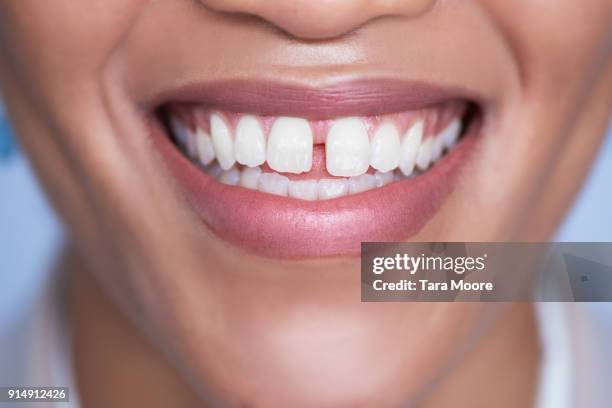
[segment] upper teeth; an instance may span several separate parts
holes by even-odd
[[[176,118],[171,118],[171,125],[173,129],[174,134],[180,144],[186,149],[189,156],[194,158],[197,154],[194,147],[196,146],[195,137],[189,128],[183,124],[180,120]]]
[[[377,130],[371,142],[371,152],[370,165],[374,168],[382,172],[386,172],[395,169],[399,164],[401,155],[400,154],[400,137],[396,126],[392,123],[383,123]]]
[[[367,172],[370,162],[370,144],[366,127],[361,119],[352,117],[336,120],[332,125],[327,136],[326,147],[326,161],[327,171],[334,176],[356,176]]]
[[[254,167],[263,164],[266,160],[266,143],[263,131],[257,119],[253,116],[249,115],[244,115],[239,121],[237,125],[235,134],[234,151],[235,158],[238,163],[251,167]]]
[[[422,141],[417,152],[416,165],[419,170],[426,170],[429,166],[431,161],[433,140],[432,138],[428,138]]]
[[[214,148],[211,137],[202,129],[198,128],[195,135],[196,140],[197,152],[201,163],[205,166],[209,165],[216,157]]]
[[[410,127],[404,136],[401,144],[400,153],[400,161],[399,165],[401,172],[405,175],[409,175],[413,172],[415,165],[418,151],[422,141],[424,125],[422,121],[419,121]]]
[[[306,119],[286,117],[279,117],[272,126],[268,140],[267,153],[267,161],[269,166],[278,172],[299,173],[310,171],[312,165],[313,137],[310,125]]]
[[[259,166],[267,162],[268,167],[280,173],[302,173],[311,171],[313,151],[313,129],[306,119],[291,117],[280,117],[274,120],[266,137],[262,120],[252,115],[243,115],[236,121],[234,131],[225,114],[214,112],[209,115],[210,134],[203,127],[197,126],[195,131],[173,116],[170,123],[177,141],[186,151],[189,156],[200,161],[203,166],[209,166],[216,158],[221,169],[225,170],[222,181],[231,184],[239,184],[249,188],[255,188],[264,176],[263,190],[313,200],[315,189],[319,196],[329,197],[360,191],[382,185],[380,174],[391,174],[396,169],[406,176],[410,176],[415,169],[423,171],[440,159],[444,150],[450,148],[456,143],[461,127],[461,120],[457,117],[435,136],[424,137],[424,119],[415,120],[401,135],[397,125],[391,120],[382,120],[370,133],[363,119],[356,117],[339,118],[330,123],[325,141],[326,167],[329,174],[339,177],[350,177],[350,183],[342,186],[332,179],[319,182],[318,186],[307,182],[291,184],[280,178],[261,174]],[[236,163],[252,168],[253,171],[233,172]],[[367,174],[369,167],[378,170],[377,175]]]
[[[223,118],[218,113],[213,113],[211,116],[210,123],[213,145],[217,159],[222,169],[227,170],[233,166],[235,162],[234,145],[229,127]]]

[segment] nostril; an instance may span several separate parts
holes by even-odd
[[[318,40],[342,36],[371,21],[383,17],[400,16],[412,18],[425,12],[434,4],[436,0],[294,0],[290,1],[252,0],[199,0],[203,5],[209,9],[216,12],[250,14],[267,21],[293,37],[314,40]]]

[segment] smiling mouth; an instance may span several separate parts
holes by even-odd
[[[444,155],[455,147],[462,133],[467,107],[465,102],[457,101],[439,104],[425,109],[365,117],[347,117],[313,121],[298,117],[278,116],[263,116],[246,113],[223,112],[195,104],[176,104],[165,107],[166,120],[172,138],[184,155],[208,174],[224,184],[302,200],[325,200],[366,191],[408,178],[420,176],[441,160]]]
[[[244,82],[216,84],[203,88],[192,88],[172,94],[155,108],[155,134],[164,155],[194,211],[206,225],[221,237],[244,248],[266,256],[289,258],[355,254],[363,241],[402,241],[417,233],[436,212],[452,188],[460,165],[479,127],[481,106],[473,100],[448,90],[402,82],[368,81],[341,84],[331,89],[298,88],[281,84]]]

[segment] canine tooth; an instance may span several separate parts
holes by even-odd
[[[234,153],[236,161],[241,164],[251,167],[255,167],[264,163],[266,159],[266,143],[262,127],[257,119],[251,115],[245,115],[240,118],[236,127],[234,146]]]
[[[318,184],[316,180],[298,180],[294,181],[290,181],[288,187],[288,196],[299,199],[312,201],[313,200],[317,200],[318,196]]]
[[[329,130],[326,142],[326,166],[329,173],[335,176],[343,176],[348,177],[362,175],[368,170],[370,159],[370,145],[367,130],[362,120],[355,117],[349,117],[336,120]]]
[[[377,183],[376,177],[372,174],[365,173],[359,176],[349,178],[348,182],[349,188],[349,193],[352,194],[366,191],[375,188]]]
[[[318,181],[318,195],[319,199],[330,199],[346,195],[348,194],[348,181],[345,179],[322,179]]]
[[[259,179],[262,172],[260,167],[246,167],[241,170],[240,186],[251,189],[256,190],[258,187]]]
[[[259,178],[258,190],[263,192],[277,195],[282,196],[287,196],[289,180],[288,178],[279,174],[275,173],[262,173]]]
[[[202,165],[207,166],[216,158],[213,145],[211,137],[202,129],[198,128],[196,131],[196,145],[199,159]]]
[[[233,167],[228,170],[222,172],[219,177],[218,179],[221,183],[229,185],[238,185],[239,182],[241,177],[240,172],[237,168]]]
[[[211,114],[210,123],[212,140],[217,159],[221,167],[225,170],[230,169],[235,163],[235,161],[232,137],[228,126],[222,117],[216,113]]]
[[[431,160],[433,142],[433,138],[430,137],[422,141],[417,154],[416,165],[419,170],[424,171],[429,167]]]
[[[274,123],[269,134],[267,146],[267,160],[269,167],[279,172],[300,173],[310,171],[312,166],[313,144],[313,138],[311,128],[307,120],[301,118],[287,117],[279,117]]]
[[[376,131],[371,141],[371,154],[370,165],[377,170],[384,172],[395,169],[399,165],[400,155],[400,139],[399,134],[395,125],[391,123],[384,123]]]
[[[424,124],[422,120],[415,123],[408,129],[404,135],[400,150],[400,160],[399,167],[402,173],[407,176],[411,174],[414,169],[418,151],[423,135]]]
[[[381,187],[394,181],[394,171],[384,172],[376,171],[374,174],[376,181],[376,187]]]
[[[444,141],[442,137],[442,134],[440,134],[434,137],[433,136],[431,155],[431,161],[434,163],[438,161],[441,157],[444,149]]]
[[[444,141],[444,145],[446,148],[450,148],[454,146],[459,136],[461,128],[461,121],[459,118],[455,118],[446,128],[442,133],[442,137]]]

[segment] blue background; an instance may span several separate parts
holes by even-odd
[[[10,128],[0,108],[0,331],[14,320],[19,318],[43,281],[62,241],[62,229],[53,212],[48,206],[27,162],[10,136]],[[608,134],[589,178],[567,219],[558,232],[558,241],[612,241],[612,128]],[[608,314],[612,309],[612,304],[604,308],[595,308],[601,313]]]

